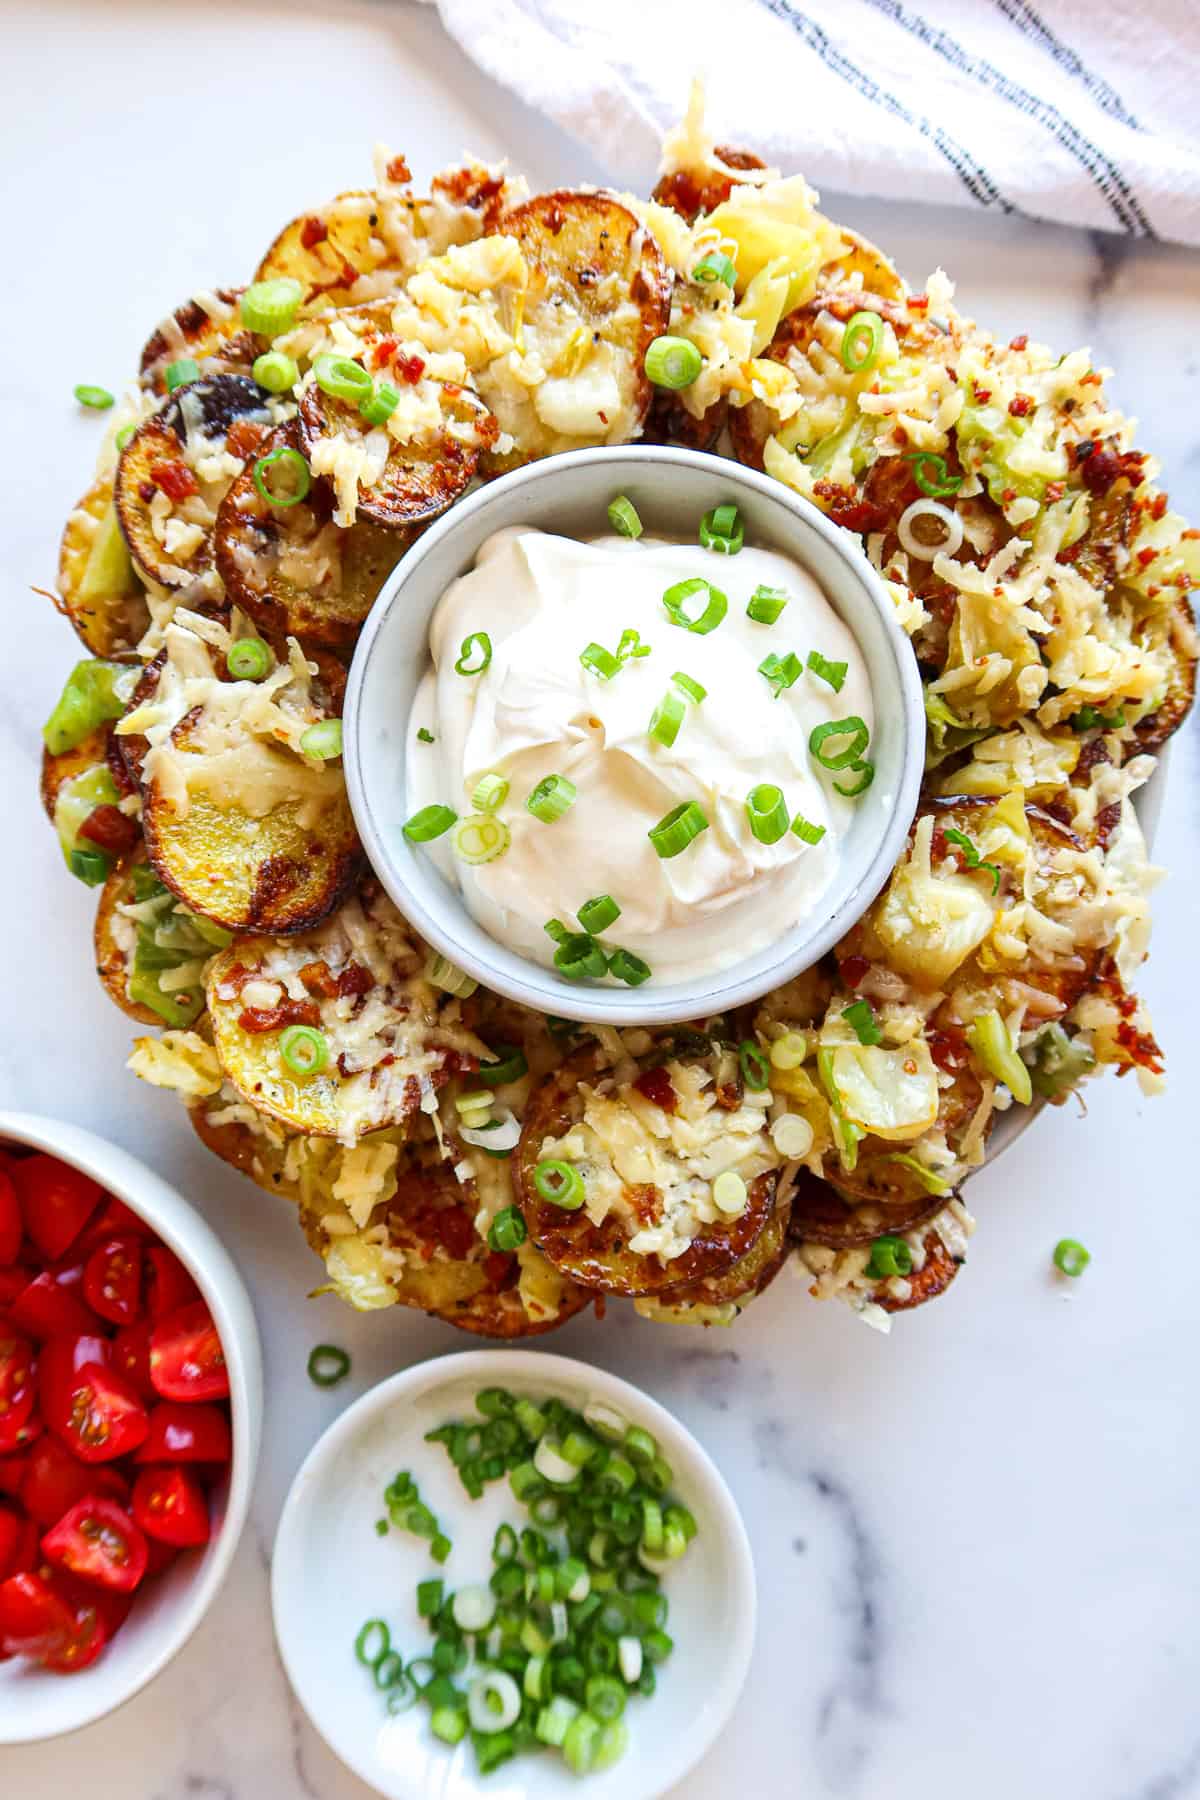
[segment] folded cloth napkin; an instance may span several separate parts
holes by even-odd
[[[717,141],[755,150],[770,163],[843,193],[981,206],[993,212],[1033,215],[1094,229],[1200,244],[1200,115],[1195,102],[1200,63],[1200,4],[1192,0],[974,0],[602,0],[435,0],[447,29],[481,68],[587,145],[617,181],[644,186],[654,167],[663,130],[683,115],[693,74],[704,75]]]

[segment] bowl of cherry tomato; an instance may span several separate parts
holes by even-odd
[[[115,1709],[155,1677],[194,1632],[229,1570],[247,1515],[262,1435],[261,1351],[251,1302],[231,1258],[206,1222],[177,1191],[127,1153],[78,1126],[0,1111],[0,1745],[36,1741],[76,1729]]]

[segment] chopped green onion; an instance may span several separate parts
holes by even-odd
[[[658,821],[647,833],[659,857],[665,860],[680,854],[702,833],[708,829],[709,821],[698,804],[692,800],[679,804]]]
[[[197,379],[201,373],[196,359],[188,357],[171,362],[167,367],[165,373],[166,392],[171,393]]]
[[[476,1073],[478,1079],[490,1088],[496,1088],[522,1078],[528,1071],[528,1063],[522,1051],[515,1045],[503,1043],[494,1047],[495,1062],[482,1064]]]
[[[621,909],[610,895],[605,894],[588,900],[578,908],[577,916],[584,931],[593,935],[598,935],[612,925],[621,914]]]
[[[781,789],[773,783],[760,783],[751,790],[745,802],[745,809],[753,836],[767,846],[778,842],[788,830],[788,812]]]
[[[966,1029],[966,1040],[988,1072],[1005,1085],[1020,1104],[1029,1104],[1032,1099],[1032,1082],[1029,1070],[1017,1052],[1007,1027],[999,1012],[993,1009],[977,1016]]]
[[[1124,707],[1119,707],[1112,713],[1106,714],[1088,705],[1069,717],[1068,724],[1078,733],[1091,729],[1100,728],[1107,731],[1121,729],[1128,722]]]
[[[463,639],[460,649],[460,653],[454,665],[455,671],[464,676],[475,676],[485,671],[492,661],[492,645],[490,637],[486,632],[472,632]]]
[[[375,1618],[364,1623],[357,1635],[354,1646],[356,1656],[360,1663],[374,1671],[391,1649],[390,1630],[383,1619]]]
[[[623,1682],[609,1675],[594,1675],[587,1681],[586,1694],[587,1710],[596,1718],[603,1722],[609,1722],[620,1718],[626,1707],[626,1691]]]
[[[536,784],[526,800],[526,809],[543,823],[554,823],[571,807],[577,796],[576,785],[563,775],[555,773],[546,776]]]
[[[789,652],[782,658],[775,653],[770,653],[758,666],[758,672],[762,674],[772,688],[774,697],[778,698],[782,691],[794,685],[803,672],[803,664],[798,656],[793,652]]]
[[[289,277],[279,277],[253,283],[247,287],[241,298],[240,307],[242,322],[249,331],[273,338],[289,329],[294,322],[304,291],[299,281]]]
[[[341,756],[343,748],[343,727],[341,718],[331,718],[319,721],[308,727],[300,736],[299,747],[304,755],[323,761],[331,760]]]
[[[1096,1064],[1095,1053],[1081,1035],[1069,1036],[1059,1024],[1052,1022],[1044,1027],[1033,1044],[1033,1060],[1030,1071],[1032,1087],[1043,1098],[1058,1099],[1072,1090]]]
[[[499,808],[507,797],[510,790],[510,785],[507,779],[495,773],[487,773],[480,778],[471,794],[471,805],[479,811],[493,812]]]
[[[583,666],[591,670],[602,679],[609,680],[618,673],[622,665],[618,657],[597,643],[591,641],[580,654],[580,661]]]
[[[738,1052],[740,1069],[745,1086],[753,1092],[760,1092],[767,1089],[770,1077],[770,1064],[768,1058],[753,1039],[745,1039],[739,1046]]]
[[[70,851],[68,862],[69,870],[76,878],[93,887],[101,885],[106,881],[110,872],[109,858],[101,851],[75,848]]]
[[[271,350],[258,357],[252,365],[252,377],[258,385],[273,394],[282,394],[290,391],[299,379],[300,373],[297,361],[282,351]]]
[[[540,1198],[565,1210],[577,1210],[585,1200],[585,1188],[582,1176],[574,1165],[566,1161],[550,1159],[541,1161],[536,1165],[533,1175],[534,1187]]]
[[[236,640],[231,646],[226,659],[227,671],[234,680],[260,681],[269,673],[274,663],[274,658],[269,647],[263,639],[253,636]]]
[[[442,1607],[444,1593],[444,1582],[438,1577],[419,1582],[416,1593],[418,1615],[423,1618],[434,1618]]]
[[[696,704],[702,703],[707,696],[707,689],[700,683],[682,671],[675,671],[671,678],[675,685]]]
[[[455,829],[454,844],[456,853],[467,865],[478,866],[491,862],[508,850],[511,840],[511,832],[507,824],[490,813],[480,813],[463,820]]]
[[[791,830],[806,843],[812,845],[820,842],[826,833],[826,827],[822,825],[817,825],[808,820],[798,812],[792,820]]]
[[[418,729],[417,736],[418,741],[425,744],[431,744],[436,741],[435,736],[426,728],[422,727]]]
[[[329,396],[356,406],[371,395],[373,384],[372,377],[361,363],[345,355],[327,353],[318,356],[313,363],[313,373],[318,387]]]
[[[725,1170],[716,1177],[711,1188],[713,1202],[721,1213],[730,1217],[740,1216],[745,1210],[748,1194],[748,1190],[745,1180],[735,1170]]]
[[[645,374],[654,385],[672,390],[680,390],[692,384],[700,374],[703,364],[701,352],[690,340],[678,336],[662,335],[655,338],[647,349],[644,362]]]
[[[608,506],[607,514],[610,525],[619,535],[633,539],[637,539],[642,535],[643,525],[635,507],[625,495],[619,495]]]
[[[702,518],[699,530],[699,541],[701,546],[715,553],[733,555],[739,553],[744,544],[744,529],[737,506],[730,504],[724,504],[713,509]]]
[[[808,1047],[806,1038],[802,1032],[791,1030],[785,1032],[771,1043],[769,1057],[772,1067],[785,1071],[800,1067],[806,1059]]]
[[[652,646],[641,643],[640,634],[636,629],[626,628],[622,630],[617,652],[618,661],[623,665],[629,660],[643,658],[651,654]]]
[[[107,721],[121,717],[128,704],[130,683],[137,679],[137,670],[128,665],[96,659],[86,659],[76,664],[69,675],[58,700],[43,729],[43,740],[50,755],[60,755],[77,747],[92,732]]]
[[[685,706],[675,693],[667,691],[652,712],[648,727],[649,737],[666,747],[671,747],[675,742],[685,716]]]
[[[329,1388],[338,1384],[349,1375],[351,1368],[351,1358],[345,1350],[337,1346],[323,1344],[317,1346],[311,1351],[307,1364],[307,1372],[311,1382],[320,1387]]]
[[[861,1045],[876,1045],[882,1042],[883,1034],[870,1003],[863,997],[844,1008],[841,1016],[854,1032]]]
[[[556,918],[552,918],[544,923],[543,930],[556,942],[560,943],[570,935],[568,927],[560,920]]]
[[[425,966],[425,978],[442,990],[461,998],[468,998],[476,991],[478,983],[464,971],[439,954],[431,954]]]
[[[626,949],[618,949],[609,960],[608,973],[614,978],[630,986],[639,986],[649,979],[652,973],[650,966],[642,959]]]
[[[114,445],[118,452],[123,450],[135,434],[137,427],[131,422],[121,427],[116,433],[114,439]]]
[[[468,1728],[466,1715],[460,1710],[450,1706],[437,1706],[432,1712],[430,1718],[430,1728],[434,1736],[449,1746],[457,1745],[466,1734]]]
[[[836,692],[840,692],[844,684],[848,670],[848,663],[844,661],[834,661],[827,659],[818,651],[814,650],[809,653],[807,660],[807,669],[825,682]]]
[[[312,1026],[294,1025],[284,1029],[279,1041],[279,1050],[283,1061],[294,1074],[306,1078],[318,1074],[326,1067],[329,1057],[328,1041],[322,1032]]]
[[[1082,1275],[1091,1260],[1089,1251],[1077,1240],[1063,1239],[1056,1246],[1053,1253],[1054,1264],[1062,1274],[1073,1279]]]
[[[110,391],[98,386],[86,384],[79,384],[74,387],[73,392],[74,397],[81,406],[91,410],[107,410],[115,404],[115,397]]]
[[[429,842],[441,836],[456,823],[458,815],[447,806],[435,804],[422,808],[408,819],[403,826],[403,834],[410,842],[419,843]]]
[[[523,1216],[515,1206],[511,1205],[499,1211],[492,1222],[488,1234],[488,1245],[494,1252],[515,1252],[526,1239],[527,1230]]]
[[[935,1196],[939,1196],[951,1192],[950,1184],[927,1165],[921,1162],[914,1156],[903,1153],[891,1153],[884,1160],[905,1168],[913,1174],[925,1191]]]
[[[732,288],[736,280],[736,267],[734,261],[724,252],[713,250],[705,254],[695,266],[690,274],[693,283],[705,285],[721,284]]]
[[[850,772],[859,778],[852,784],[847,786],[839,782],[833,783],[834,790],[848,798],[854,798],[867,790],[872,784],[875,774],[875,765],[867,758],[853,762],[850,766]]]
[[[604,951],[589,933],[569,933],[559,941],[553,957],[554,967],[568,980],[599,979],[608,973],[608,962]]]
[[[896,1276],[907,1276],[912,1270],[912,1254],[908,1243],[901,1237],[885,1234],[874,1240],[865,1273],[876,1280]]]
[[[279,510],[286,509],[304,500],[311,489],[311,475],[308,464],[300,451],[285,445],[254,461],[252,472],[252,480],[258,494],[268,505]],[[282,488],[276,489],[274,471],[285,477]]]
[[[753,621],[767,625],[776,623],[788,603],[788,596],[785,590],[760,584],[756,588],[746,607],[747,616]]]
[[[919,451],[908,454],[906,458],[911,464],[915,483],[924,495],[937,499],[945,499],[957,493],[965,477],[950,475],[944,457],[928,451]]]
[[[673,585],[662,596],[663,605],[672,623],[698,635],[707,635],[720,624],[726,615],[728,604],[726,595],[702,578],[692,577]],[[708,596],[702,611],[695,618],[685,611],[685,602],[702,593]]]
[[[843,367],[852,375],[873,369],[878,361],[883,339],[883,320],[876,312],[861,310],[853,314],[845,327],[839,353]]]
[[[852,715],[843,719],[826,722],[814,728],[809,737],[809,750],[817,762],[828,770],[841,770],[856,764],[863,755],[869,742],[869,728],[859,716]],[[826,752],[825,746],[831,739],[850,738],[849,747],[834,753]]]
[[[982,860],[980,851],[967,834],[955,828],[946,828],[943,834],[947,841],[953,843],[962,851],[969,869],[989,872],[993,878],[993,896],[998,893],[1001,880],[1001,871],[998,865],[992,862]]]
[[[361,416],[369,426],[376,427],[383,426],[395,411],[400,401],[400,391],[388,381],[379,381],[365,397],[358,402],[358,409]]]

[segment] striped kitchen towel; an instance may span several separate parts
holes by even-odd
[[[662,130],[682,117],[694,73],[706,79],[710,118],[719,142],[754,149],[767,160],[840,193],[980,206],[996,213],[1031,215],[1095,229],[1200,245],[1200,0],[903,0],[435,0],[448,30],[484,70],[587,145],[616,181],[644,187],[655,166]]]

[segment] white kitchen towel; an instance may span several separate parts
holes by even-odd
[[[448,31],[483,69],[588,146],[616,181],[643,187],[655,166],[662,131],[682,116],[692,75],[704,75],[717,141],[755,150],[770,163],[841,193],[981,206],[994,213],[1034,215],[1094,229],[1200,245],[1200,0],[988,0],[577,0],[435,0]]]

